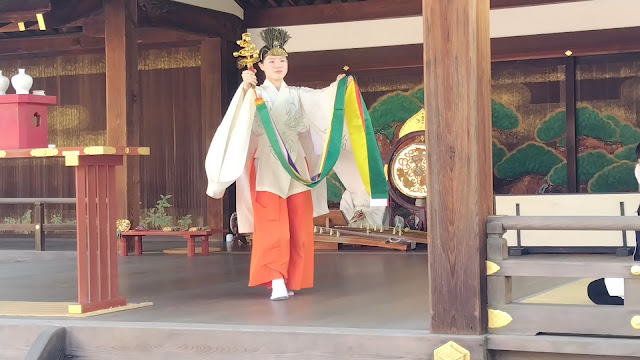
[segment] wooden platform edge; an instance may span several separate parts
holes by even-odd
[[[38,336],[23,359],[28,360],[64,359],[67,356],[66,351],[66,340],[67,342],[66,329],[63,327],[51,327],[43,330]]]

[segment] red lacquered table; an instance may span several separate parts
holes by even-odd
[[[64,157],[66,166],[75,168],[77,231],[77,248],[78,304],[69,305],[69,313],[77,314],[126,305],[128,300],[118,295],[118,258],[116,228],[117,195],[115,169],[123,164],[124,156],[150,155],[150,149],[146,147],[127,147],[93,146],[91,147],[19,149],[0,151],[0,159]]]

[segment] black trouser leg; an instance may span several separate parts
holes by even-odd
[[[591,299],[591,301],[598,305],[624,305],[624,300],[620,297],[616,296],[614,297],[609,295],[605,285],[604,278],[600,278],[591,282],[588,286],[587,290],[589,298]]]

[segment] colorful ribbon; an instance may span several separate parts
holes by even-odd
[[[344,124],[346,122],[358,170],[367,192],[377,205],[386,204],[388,197],[388,186],[384,172],[382,161],[368,111],[358,87],[355,78],[347,87],[348,77],[339,80],[334,105],[333,115],[322,155],[322,159],[319,173],[313,175],[309,178],[303,177],[297,168],[276,128],[263,99],[256,99],[256,106],[270,144],[276,156],[283,167],[293,179],[311,188],[319,184],[331,171],[335,165],[341,153]]]

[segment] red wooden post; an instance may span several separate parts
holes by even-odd
[[[106,242],[109,244],[108,249],[109,276],[110,280],[110,288],[111,298],[118,298],[119,294],[118,285],[118,262],[116,236],[117,230],[116,223],[117,215],[116,217],[117,209],[116,203],[117,201],[116,176],[116,164],[106,166],[107,174],[106,180],[107,192],[106,200],[108,204],[107,206],[108,222],[106,236]],[[125,251],[127,250],[125,240]]]
[[[187,249],[188,257],[194,257],[195,255],[195,239],[193,236],[189,235],[186,235],[184,236],[187,241]]]
[[[76,181],[76,208],[77,230],[77,248],[78,294],[78,302],[81,304],[88,302],[88,285],[87,246],[87,225],[86,221],[87,217],[86,200],[87,195],[86,184],[86,174],[87,168],[78,166],[75,173]]]
[[[202,247],[202,255],[207,256],[209,255],[209,236],[207,235],[201,237]]]
[[[118,241],[118,245],[120,253],[120,256],[128,256],[128,250],[127,241],[127,237],[121,236],[121,237]]]
[[[141,236],[137,236],[133,239],[135,239],[135,255],[142,255],[143,250],[142,249],[142,243],[143,237]]]
[[[126,298],[119,297],[118,284],[118,246],[127,255],[126,241],[124,237],[118,245],[116,234],[116,214],[118,202],[116,187],[116,166],[123,166],[124,156],[150,155],[150,148],[98,146],[94,147],[18,149],[4,149],[1,159],[65,157],[65,166],[75,167],[76,189],[78,300],[78,304],[70,305],[69,312],[77,314],[126,305]]]
[[[71,305],[68,311],[72,313],[83,313],[111,307],[126,305],[126,299],[118,296],[117,246],[115,234],[116,222],[116,215],[115,166],[123,163],[123,155],[96,156],[80,157],[76,169],[76,204],[78,235],[78,299],[79,305]]]

